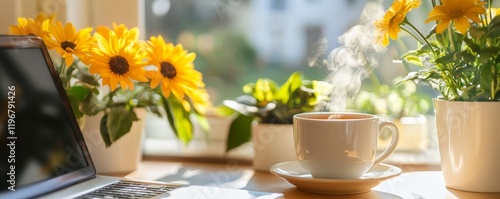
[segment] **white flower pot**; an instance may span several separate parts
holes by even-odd
[[[288,161],[296,160],[296,156],[293,137],[293,124],[262,124],[258,123],[252,127],[252,140],[254,148],[254,155],[253,166],[255,170],[264,171],[269,171],[270,167],[278,163]]]
[[[392,121],[397,127],[399,131],[399,141],[397,146],[394,152],[421,152],[426,150],[428,146],[428,142],[429,138],[428,133],[428,125],[427,118],[421,114],[420,116],[408,117],[403,117]],[[379,136],[378,141],[378,151],[382,151],[386,149],[389,145],[392,137],[385,137]],[[390,135],[390,131],[388,129],[382,133],[386,133]]]
[[[120,175],[130,173],[136,169],[142,157],[141,145],[143,137],[143,126],[146,113],[146,109],[140,108],[135,110],[136,114],[139,119],[132,124],[131,131],[123,136],[107,148],[100,134],[100,123],[103,113],[100,113],[95,116],[85,118],[85,124],[82,131],[88,149],[98,174],[115,175]]]
[[[481,192],[500,192],[500,122],[499,118],[500,114],[500,102],[464,102],[448,101],[435,99],[434,103],[436,114],[436,122],[441,160],[441,166],[447,187],[464,191]]]

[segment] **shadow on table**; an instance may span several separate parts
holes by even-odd
[[[244,171],[234,170],[215,171],[208,169],[200,169],[195,167],[183,166],[174,174],[164,176],[157,181],[170,182],[185,183],[189,184],[205,186],[213,186],[224,187],[224,185],[229,184],[233,182],[237,182],[241,179],[244,174]]]
[[[446,187],[447,191],[456,197],[460,199],[499,199],[500,197],[500,193],[482,193],[472,192],[462,191]]]
[[[403,199],[402,197],[388,193],[373,190],[369,192],[360,194],[344,195],[321,194],[317,194],[303,191],[297,188],[292,188],[285,190],[283,193],[286,199],[288,199],[292,198],[293,199],[298,198],[319,199],[327,198],[330,199],[383,199]]]

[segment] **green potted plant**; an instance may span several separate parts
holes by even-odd
[[[420,66],[420,70],[408,74],[404,81],[413,81],[426,83],[439,92],[442,96],[434,101],[437,129],[441,159],[441,165],[447,186],[456,189],[477,192],[500,192],[500,173],[499,169],[500,165],[497,155],[500,151],[500,143],[498,139],[498,131],[500,124],[497,118],[500,111],[500,57],[498,53],[500,49],[500,19],[498,9],[492,7],[492,1],[466,0],[429,1],[430,12],[427,17],[414,20],[436,23],[425,35],[411,21],[409,13],[420,6],[421,2],[417,0],[396,0],[381,19],[377,20],[374,24],[378,33],[377,41],[384,45],[388,44],[390,39],[396,40],[401,29],[410,34],[418,43],[418,47],[403,55],[404,61]]]
[[[253,83],[246,84],[242,89],[245,94],[233,100],[226,100],[222,103],[231,110],[235,114],[235,118],[230,124],[227,142],[227,151],[231,150],[253,139],[254,153],[254,167],[259,170],[267,170],[275,163],[282,161],[295,159],[295,152],[293,142],[293,115],[298,113],[314,111],[319,102],[328,100],[327,94],[332,90],[331,85],[323,81],[311,80],[307,80],[298,72],[294,72],[283,85],[279,86],[272,80],[265,78],[259,79]]]

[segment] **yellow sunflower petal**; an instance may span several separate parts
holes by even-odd
[[[63,57],[65,57],[65,61],[66,67],[67,67],[71,66],[74,60],[73,56],[72,55],[68,53],[69,54],[65,54],[67,55]]]
[[[465,17],[461,17],[457,19],[455,19],[455,27],[460,33],[465,34],[468,29],[469,29],[470,25],[470,24],[467,18]]]
[[[169,82],[167,81],[163,81],[162,84],[161,89],[164,96],[168,98],[170,96],[171,92],[171,90],[169,86]]]
[[[440,34],[440,33],[444,32],[444,29],[445,31],[450,23],[450,20],[443,20],[441,21],[437,24],[436,31],[436,33]]]
[[[192,111],[191,110],[191,106],[189,102],[187,100],[183,99],[184,100],[181,100],[182,105],[184,109],[188,112]]]

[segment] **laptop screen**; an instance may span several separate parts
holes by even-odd
[[[0,194],[21,194],[16,196],[23,196],[27,197],[49,191],[54,188],[69,185],[93,176],[95,172],[87,153],[77,124],[61,86],[44,45],[37,37],[0,36],[0,145],[1,149],[0,172]],[[27,195],[21,195],[25,191]]]

